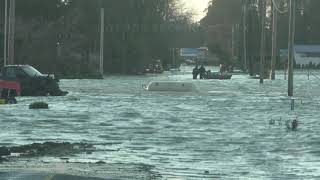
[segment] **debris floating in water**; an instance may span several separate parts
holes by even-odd
[[[295,119],[291,121],[292,120],[287,120],[286,122],[286,126],[288,130],[296,131],[298,127],[299,122],[298,124],[298,118]]]
[[[29,109],[49,109],[49,105],[47,103],[43,102],[35,102],[29,105]]]
[[[292,121],[292,130],[297,130],[298,126],[298,120],[296,119]]]
[[[276,122],[274,119],[270,119],[272,120],[269,120],[269,124],[271,125],[275,125],[275,121]]]
[[[296,131],[298,127],[299,122],[298,121],[298,117],[297,117],[293,120],[288,120],[284,121],[286,126],[288,130]],[[282,126],[282,118],[278,119],[280,120],[270,119],[269,121],[269,125],[277,125]]]

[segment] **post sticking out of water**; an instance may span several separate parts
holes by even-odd
[[[291,110],[293,111],[295,108],[295,99],[291,99]]]
[[[289,29],[288,48],[288,96],[293,96],[293,70],[294,52],[294,46],[295,28],[295,14],[296,4],[296,0],[290,0],[289,17]]]
[[[286,61],[284,64],[284,80],[285,80],[288,78],[286,77],[287,75],[286,71],[287,73],[286,65]]]
[[[308,65],[308,80],[310,80],[310,65]]]

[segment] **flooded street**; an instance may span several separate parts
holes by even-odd
[[[70,156],[70,162],[90,162],[103,161],[107,163],[133,163],[150,165],[165,178],[198,179],[223,178],[300,179],[315,179],[320,178],[320,133],[319,115],[320,100],[319,81],[314,77],[307,78],[306,72],[301,71],[295,72],[295,94],[296,98],[295,111],[290,111],[290,100],[287,96],[287,83],[283,78],[283,73],[278,72],[279,76],[272,82],[267,79],[264,85],[259,85],[259,80],[249,79],[247,75],[234,75],[231,80],[224,81],[216,80],[191,80],[191,73],[192,67],[184,67],[181,72],[175,74],[168,72],[160,75],[138,76],[106,76],[104,80],[65,80],[61,82],[62,89],[68,90],[70,94],[65,97],[24,97],[18,98],[19,104],[10,106],[0,106],[1,117],[0,146],[8,146],[19,145],[50,141],[58,142],[85,143],[93,144],[96,149],[93,153]],[[143,85],[156,80],[163,80],[193,82],[197,87],[198,91],[189,93],[157,92],[147,92],[142,89]],[[44,101],[49,103],[50,110],[29,110],[28,105],[35,101]],[[285,124],[285,120],[291,120],[297,116],[299,120],[298,131],[287,131]],[[59,158],[43,158],[47,161],[60,162]],[[279,120],[273,125],[268,124],[271,119]]]

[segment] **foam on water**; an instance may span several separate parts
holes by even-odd
[[[320,146],[319,139],[319,90],[320,83],[315,79],[307,80],[307,76],[299,71],[295,77],[295,87],[297,98],[302,99],[302,103],[297,100],[295,112],[290,112],[290,99],[286,97],[286,83],[281,75],[276,81],[267,81],[261,86],[257,80],[249,79],[244,75],[236,75],[230,80],[225,81],[215,80],[199,81],[191,79],[191,67],[176,75],[167,74],[156,76],[133,76],[107,77],[103,80],[68,80],[62,81],[62,88],[70,91],[70,95],[63,97],[44,97],[39,99],[49,103],[50,110],[29,110],[28,105],[34,101],[39,101],[38,98],[26,97],[19,98],[19,104],[10,106],[0,106],[1,120],[0,145],[14,145],[48,141],[85,142],[95,144],[97,151],[91,154],[84,154],[69,158],[72,162],[88,162],[102,160],[109,163],[142,163],[153,165],[164,177],[171,178],[249,178],[268,178],[283,179],[290,178],[299,179],[319,177]],[[142,85],[154,80],[180,80],[193,82],[201,92],[195,93],[146,92],[142,89]],[[277,119],[289,119],[299,114],[300,125],[297,132],[286,131],[285,124],[272,126],[267,122],[272,118]]]

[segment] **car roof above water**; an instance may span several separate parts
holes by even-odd
[[[151,91],[167,91],[184,92],[191,92],[195,90],[195,87],[193,83],[189,82],[171,81],[154,81],[152,82],[151,82],[147,85],[146,90]]]

